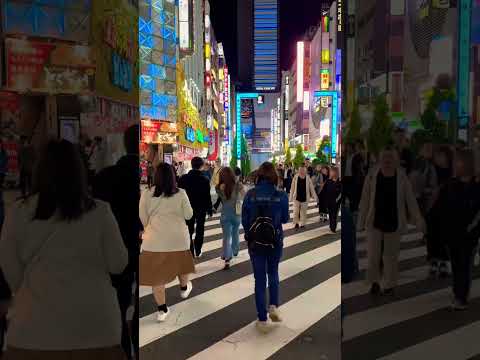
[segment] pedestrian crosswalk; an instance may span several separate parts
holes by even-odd
[[[465,360],[480,355],[480,343],[478,339],[480,322],[480,268],[475,268],[470,309],[465,312],[452,312],[448,309],[452,299],[451,290],[451,279],[441,279],[429,276],[429,268],[426,261],[426,247],[422,239],[423,235],[411,228],[410,233],[402,237],[399,264],[400,275],[398,285],[393,296],[375,297],[369,294],[369,289],[365,282],[365,271],[367,267],[366,239],[360,236],[357,251],[359,258],[360,273],[355,281],[342,285],[342,298],[344,314],[342,352],[342,360],[365,359],[397,360],[404,359],[452,359]]]
[[[156,322],[156,306],[150,288],[141,287],[139,303],[140,315],[140,358],[145,359],[155,359],[184,360],[244,358],[253,360],[274,359],[340,359],[340,323],[339,319],[340,291],[340,232],[332,234],[326,223],[320,223],[316,204],[311,203],[309,207],[308,222],[305,229],[295,230],[292,224],[285,225],[285,245],[279,270],[281,283],[280,287],[281,311],[284,321],[267,335],[260,335],[255,328],[256,313],[254,299],[254,281],[245,241],[241,235],[240,253],[233,261],[230,270],[224,271],[221,259],[222,234],[218,214],[207,221],[203,256],[196,260],[196,273],[192,277],[194,289],[189,298],[184,300],[180,297],[178,283],[169,284],[167,288],[167,300],[171,313],[165,324]]]

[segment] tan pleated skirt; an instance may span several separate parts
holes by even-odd
[[[143,286],[148,286],[165,285],[171,282],[180,275],[185,275],[194,273],[195,269],[192,255],[190,251],[186,250],[187,251],[165,252],[155,252],[141,251],[139,263],[139,284]]]
[[[1,360],[88,360],[126,360],[127,358],[124,352],[120,346],[116,347],[80,350],[62,351],[27,350],[26,349],[8,348]]]

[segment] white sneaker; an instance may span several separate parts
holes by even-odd
[[[196,255],[196,258],[201,258],[202,254],[202,251],[199,251],[201,252],[197,254],[199,255]]]
[[[181,290],[180,294],[181,298],[186,299],[190,294],[193,288],[193,285],[191,281],[190,280],[187,284],[187,289],[185,290]]]
[[[256,325],[257,330],[262,333],[265,334],[269,333],[272,329],[269,325],[267,321],[261,321],[257,320]]]
[[[277,307],[273,305],[270,305],[268,310],[269,316],[273,323],[274,322],[282,322],[282,319],[279,312]]]
[[[167,318],[170,312],[169,308],[168,310],[167,308],[167,312],[159,311],[157,315],[157,321],[160,322],[164,322]]]

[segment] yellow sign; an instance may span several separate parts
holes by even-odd
[[[322,52],[322,64],[329,64],[330,62],[330,50],[328,49],[323,49]]]
[[[139,98],[138,73],[139,67],[138,56],[131,56],[139,53],[138,34],[138,9],[125,0],[103,0],[101,1],[93,1],[91,34],[95,51],[96,63],[97,68],[95,78],[95,87],[98,95],[120,102],[138,106]],[[125,90],[115,85],[111,75],[114,73],[114,56],[121,57],[131,65],[131,90]]]
[[[211,49],[210,44],[206,43],[208,44],[205,44],[205,57],[208,59],[212,58],[211,57]]]
[[[183,68],[181,64],[177,63],[176,77],[177,85],[178,108],[177,115],[177,126],[179,135],[178,142],[181,145],[200,150],[204,148],[208,147],[208,142],[198,142],[199,137],[194,135],[194,141],[188,140],[185,135],[193,131],[196,134],[201,133],[203,138],[209,135],[205,125],[201,118],[198,110],[189,99],[186,93],[184,83],[185,85],[185,76]]]

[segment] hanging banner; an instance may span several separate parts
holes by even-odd
[[[78,94],[92,92],[95,70],[94,58],[91,50],[88,46],[74,45],[76,46],[60,43],[48,43],[8,38],[5,40],[6,74],[6,82],[8,90],[21,91],[31,91],[47,93],[73,93]]]

